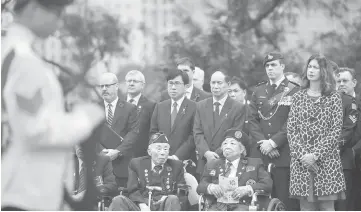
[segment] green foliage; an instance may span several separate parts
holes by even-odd
[[[198,66],[206,71],[206,83],[214,69],[222,68],[227,71],[230,76],[242,76],[246,81],[251,86],[266,78],[262,62],[266,53],[270,51],[282,51],[286,57],[286,70],[301,73],[305,60],[311,53],[320,52],[332,58],[337,55],[340,60],[334,58],[335,62],[348,61],[348,66],[356,68],[356,61],[360,61],[356,53],[360,50],[360,26],[356,24],[356,20],[345,20],[344,14],[350,12],[354,6],[360,4],[354,0],[321,0],[317,1],[305,0],[296,1],[290,0],[267,0],[263,1],[241,0],[219,0],[203,1],[198,5],[192,2],[188,5],[183,1],[178,1],[177,14],[182,25],[182,31],[176,31],[169,34],[165,39],[165,60],[171,65],[176,58],[187,56],[193,59]],[[322,31],[316,31],[314,43],[306,43],[295,28],[301,16],[306,14],[310,15],[314,14],[329,18],[349,29],[345,34],[340,34],[337,27],[328,29],[329,35],[321,37]],[[347,54],[335,54],[334,48],[340,48],[348,52]],[[298,37],[299,41],[292,43],[287,39],[289,35]],[[203,17],[196,11],[204,11]],[[318,45],[321,41],[323,45],[321,49]],[[334,46],[335,41],[340,44]]]

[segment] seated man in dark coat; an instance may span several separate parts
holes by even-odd
[[[263,190],[270,193],[272,189],[272,184],[273,182],[269,174],[264,168],[261,159],[257,158],[247,158],[246,156],[249,149],[249,144],[243,138],[241,130],[234,129],[230,129],[225,132],[225,138],[221,146],[223,152],[224,158],[217,159],[209,162],[206,165],[200,182],[196,191],[206,195],[210,201],[210,211],[239,211],[248,210],[248,205],[250,204],[251,198],[255,190]],[[232,178],[238,177],[238,187],[235,188],[227,192],[231,201],[225,201],[222,197],[226,197],[224,187],[219,185],[219,177]]]
[[[113,171],[112,165],[109,157],[103,154],[97,154],[96,160],[92,166],[92,169],[97,191],[95,195],[99,197],[104,196],[110,196],[114,197],[118,193],[118,189]],[[72,197],[75,200],[81,200],[84,196],[86,189],[86,166],[84,162],[84,154],[82,149],[78,146],[76,146],[75,151],[78,163],[78,168],[75,174],[76,178],[76,182],[75,189],[74,193]],[[97,206],[95,202],[94,207]]]
[[[181,205],[188,199],[184,191],[182,196],[176,196],[178,188],[182,188],[185,184],[183,165],[181,161],[173,160],[168,159],[170,145],[169,145],[167,137],[161,133],[156,133],[150,137],[150,144],[148,148],[148,152],[149,156],[146,156],[132,159],[129,165],[129,176],[127,186],[128,198],[122,195],[115,197],[110,205],[109,210],[120,211],[136,211],[143,210],[172,211],[177,211],[181,210]],[[154,190],[149,204],[149,195],[148,190],[149,186],[159,188]]]

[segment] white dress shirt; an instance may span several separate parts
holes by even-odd
[[[216,101],[214,97],[213,98],[213,111],[217,110],[216,109],[216,107],[214,103],[217,102],[221,103],[220,104],[219,109],[219,113],[221,113],[223,107],[228,96],[229,95],[224,95],[226,96],[221,99],[222,100]]]
[[[230,168],[231,168],[231,170],[229,176],[230,177],[236,177],[237,173],[238,166],[239,164],[240,158],[237,159],[230,163],[232,163],[232,164]],[[225,164],[226,169],[227,167],[227,163],[230,162],[226,159]]]
[[[133,97],[131,97],[128,93],[127,98],[127,102],[131,103],[129,102],[132,98],[134,100],[132,104],[136,105],[137,107],[140,97],[141,97],[141,93],[140,92],[137,96]]]
[[[111,110],[112,108],[112,115],[114,118],[114,115],[117,103],[119,98],[117,97],[114,101],[110,103],[112,105]],[[106,119],[108,119],[108,115],[109,105],[108,107],[109,103],[105,101],[104,102],[105,106],[104,110],[105,108]]]
[[[185,96],[182,97],[178,100],[176,101],[177,103],[177,114],[179,112],[180,108],[181,104],[182,106],[183,99],[184,101]],[[171,114],[173,111],[173,105],[175,101],[173,99],[171,99]]]
[[[156,166],[152,160],[151,162],[151,170],[154,171],[154,167]],[[162,168],[159,173],[161,173],[164,167],[164,164],[160,165],[162,166]]]
[[[280,80],[279,80],[276,82],[269,82],[272,84],[270,85],[275,84],[276,84],[276,88],[274,89],[277,89],[282,82],[284,79],[285,81],[285,76],[283,75]]]

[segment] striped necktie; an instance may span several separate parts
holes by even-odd
[[[107,121],[109,125],[110,126],[111,126],[113,121],[113,116],[112,105],[110,104],[108,104],[108,116]]]
[[[232,163],[228,161],[227,164],[227,166],[225,172],[225,177],[229,177],[230,173],[231,173],[231,169]]]
[[[81,167],[79,175],[79,186],[77,190],[77,193],[79,193],[85,190],[86,188],[86,170],[84,165],[84,161],[81,165]]]

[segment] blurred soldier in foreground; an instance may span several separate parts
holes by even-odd
[[[129,165],[129,178],[127,188],[130,198],[120,195],[114,198],[108,210],[119,211],[148,211],[152,210],[159,211],[179,211],[186,200],[186,196],[177,195],[177,190],[185,184],[183,166],[181,161],[168,159],[170,146],[166,135],[160,133],[156,133],[151,136],[148,151],[149,156],[146,156],[132,159]],[[159,187],[153,191],[151,200],[149,201],[148,187]]]
[[[103,111],[101,107],[88,103],[79,104],[75,106],[72,113],[65,113],[62,88],[54,72],[31,47],[36,39],[43,40],[56,30],[62,13],[66,5],[72,2],[71,0],[19,0],[15,2],[14,11],[16,15],[15,23],[9,29],[7,35],[2,42],[2,89],[3,99],[2,112],[7,114],[12,134],[9,144],[2,155],[1,186],[1,204],[2,210],[59,210],[62,205],[64,186],[70,189],[73,185],[73,162],[72,147],[84,140],[91,134],[93,129],[104,119]],[[64,185],[64,181],[69,183]]]

